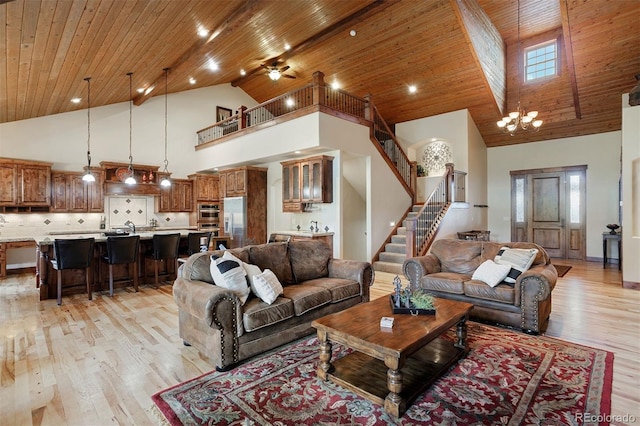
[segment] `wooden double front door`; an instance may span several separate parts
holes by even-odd
[[[586,254],[586,166],[574,166],[557,168],[511,171],[511,240],[533,242],[543,247],[551,257],[560,258],[584,259]]]

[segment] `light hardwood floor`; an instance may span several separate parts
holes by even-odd
[[[0,425],[146,425],[159,423],[153,412],[150,396],[158,391],[212,370],[213,366],[192,348],[184,347],[178,335],[176,306],[172,298],[170,284],[158,287],[142,286],[138,294],[130,290],[117,290],[113,298],[104,293],[94,294],[94,301],[88,301],[85,294],[63,298],[63,305],[58,307],[55,300],[39,301],[33,275],[22,274],[0,281]],[[553,293],[553,309],[547,336],[608,350],[615,353],[612,401],[612,415],[635,415],[635,424],[640,423],[640,291],[620,288],[621,275],[614,267],[603,269],[600,263],[556,260],[555,263],[572,265],[573,269],[559,281]],[[394,274],[377,273],[371,297],[385,296],[391,292]]]

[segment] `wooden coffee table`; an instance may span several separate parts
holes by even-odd
[[[422,391],[431,385],[458,360],[468,352],[466,340],[466,322],[473,305],[468,303],[435,298],[436,314],[415,316],[402,314],[393,315],[389,297],[382,297],[373,301],[357,305],[340,312],[323,317],[312,322],[317,331],[320,344],[320,361],[317,371],[319,379],[329,380],[346,388],[365,398],[384,406],[385,411],[397,417],[401,416]],[[344,357],[332,361],[332,343],[339,343],[356,351]],[[439,337],[454,325],[457,325],[457,339],[454,343]],[[389,329],[380,327],[380,319],[384,316],[394,317],[394,326]]]

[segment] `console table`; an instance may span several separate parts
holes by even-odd
[[[619,256],[618,262],[619,270],[621,270],[622,260],[622,244],[621,246],[622,237],[621,233],[612,234],[606,231],[603,235],[603,268],[605,268],[609,258],[608,255],[608,251],[609,241],[617,241],[618,253],[618,258]]]

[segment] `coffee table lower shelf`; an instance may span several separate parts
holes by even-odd
[[[398,415],[402,415],[418,396],[429,387],[454,364],[468,352],[464,349],[455,347],[452,342],[440,338],[436,338],[407,359],[401,369],[402,377],[402,389],[399,394],[402,400]],[[388,369],[383,361],[360,352],[356,351],[341,358],[332,360],[333,369],[327,376],[329,380],[349,390],[386,408],[385,401],[389,393],[388,384]]]

